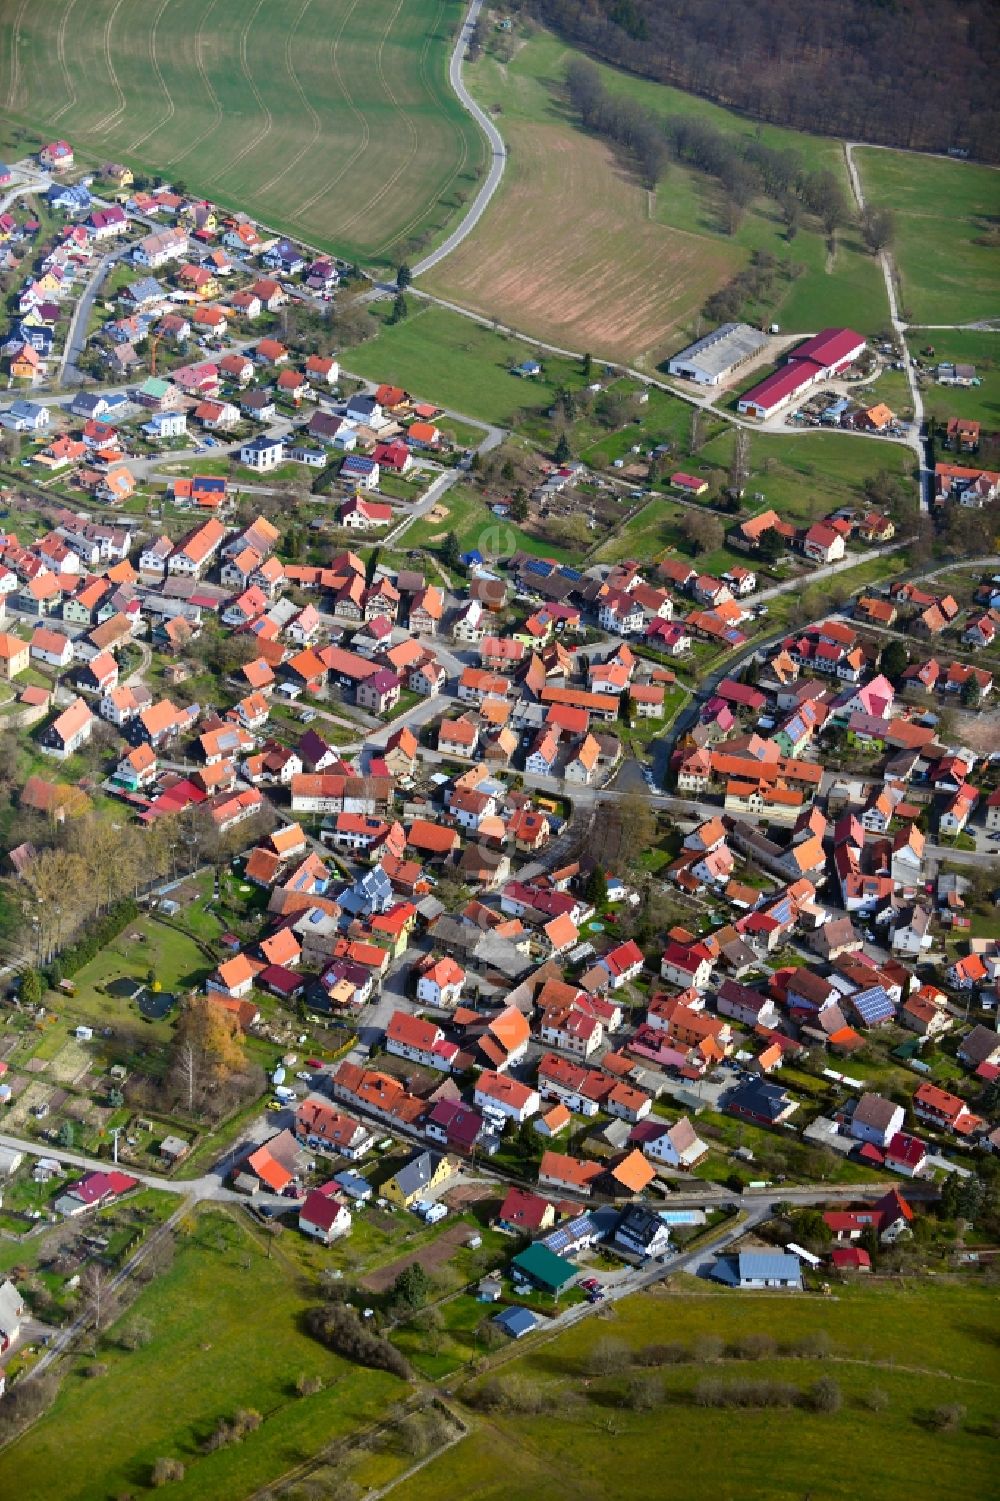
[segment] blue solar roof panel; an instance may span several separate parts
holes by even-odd
[[[894,1004],[882,986],[876,986],[851,996],[851,1004],[863,1021],[871,1023],[891,1018],[895,1013]]]

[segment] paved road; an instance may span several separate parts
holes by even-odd
[[[87,343],[90,316],[104,281],[111,267],[131,253],[132,244],[118,247],[102,257],[92,272],[85,288],[77,302],[71,320],[55,383],[69,386],[82,383],[86,377],[76,364]]]
[[[645,1265],[598,1276],[605,1294],[603,1302],[593,1305],[588,1303],[573,1305],[545,1326],[549,1329],[567,1327],[597,1312],[607,1304],[652,1286],[680,1272],[703,1277],[708,1275],[714,1262],[733,1243],[755,1230],[774,1215],[776,1203],[791,1203],[801,1207],[839,1201],[852,1202],[877,1198],[899,1182],[819,1188],[789,1188],[774,1186],[763,1195],[725,1193],[717,1196],[672,1194],[666,1204],[670,1209],[684,1207],[683,1201],[690,1199],[692,1207],[712,1208],[729,1205],[742,1211],[739,1216],[718,1227],[718,1231],[691,1251],[682,1251]],[[906,1189],[908,1198],[937,1198],[937,1190],[931,1187],[909,1183]]]
[[[922,323],[915,323],[907,325],[911,329],[923,331],[953,331],[966,330],[992,332],[997,332],[997,325],[1000,320],[1000,312],[991,318],[974,320],[967,323],[940,325]]]
[[[223,1178],[232,1165],[234,1154],[228,1156],[210,1172],[194,1179],[174,1180],[155,1174],[141,1172],[122,1161],[120,1168],[145,1186],[184,1197],[194,1202],[207,1201],[247,1203],[246,1196],[224,1186]],[[21,1138],[14,1135],[0,1134],[0,1145],[38,1157],[51,1158],[67,1166],[88,1171],[107,1172],[112,1165],[107,1159],[99,1159],[51,1145]],[[258,1205],[289,1207],[291,1201],[278,1195],[258,1194],[253,1201]]]
[[[462,78],[462,70],[470,39],[482,6],[482,0],[472,0],[454,48],[449,65],[449,82],[464,109],[471,115],[485,135],[492,154],[488,173],[473,203],[456,229],[433,251],[412,268],[414,277],[428,272],[461,244],[476,226],[498,187],[506,165],[507,153],[503,139],[496,127],[468,92]]]

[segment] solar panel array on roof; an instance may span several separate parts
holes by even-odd
[[[546,577],[553,571],[552,565],[540,560],[530,562],[525,565],[524,572],[542,577]]]
[[[891,1019],[895,1014],[895,1007],[891,999],[882,986],[875,986],[850,996],[850,1003],[864,1023],[870,1024]]]
[[[574,581],[578,581],[584,576],[580,571],[569,567],[563,566],[559,571],[562,577]]]
[[[546,1237],[543,1243],[555,1254],[561,1255],[568,1249],[570,1241],[565,1229],[560,1228]]]
[[[581,1237],[589,1234],[591,1227],[589,1215],[585,1214],[575,1218],[551,1232],[541,1241],[549,1250],[558,1255],[563,1255],[578,1243]]]

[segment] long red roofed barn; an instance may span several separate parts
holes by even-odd
[[[864,337],[847,328],[828,328],[815,335],[791,352],[785,364],[741,396],[737,404],[740,413],[765,420],[818,382],[835,378],[844,372],[865,349],[866,341]]]

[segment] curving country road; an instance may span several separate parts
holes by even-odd
[[[463,108],[472,116],[486,137],[492,153],[489,171],[473,203],[456,229],[434,250],[412,268],[412,275],[416,277],[430,270],[460,245],[476,226],[500,183],[507,160],[507,151],[500,133],[486,114],[469,94],[462,77],[462,68],[472,33],[480,14],[483,0],[472,0],[458,36],[449,65],[449,82]]]

